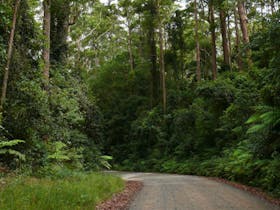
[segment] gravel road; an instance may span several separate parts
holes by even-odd
[[[143,181],[144,187],[130,206],[130,210],[250,210],[280,210],[280,208],[269,203],[254,196],[249,193],[225,184],[213,181],[206,178],[194,176],[173,175],[149,173],[121,173],[122,178],[129,180],[138,180]]]

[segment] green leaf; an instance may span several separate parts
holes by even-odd
[[[256,115],[252,115],[246,122],[246,124],[251,124],[256,122],[260,120],[260,118],[259,114],[254,114]]]
[[[25,141],[16,139],[15,140],[5,141],[1,141],[0,144],[0,148],[9,147],[11,147],[19,144],[20,143],[25,143]]]
[[[248,129],[247,134],[250,134],[258,132],[263,130],[268,127],[264,124],[257,124],[259,125],[255,125]]]
[[[7,154],[17,156],[20,160],[25,161],[26,159],[25,160],[25,155],[15,150],[11,149],[1,149],[0,152],[0,154]]]

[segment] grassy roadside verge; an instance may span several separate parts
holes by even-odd
[[[80,175],[62,179],[50,179],[44,178],[40,179],[28,177],[20,177],[4,180],[8,182],[0,188],[0,210],[57,210],[90,210],[95,209],[96,204],[107,199],[115,193],[121,191],[124,187],[124,183],[120,178],[99,173],[94,173],[90,174],[82,174]]]

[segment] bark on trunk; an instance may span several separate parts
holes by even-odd
[[[160,15],[159,8],[160,10],[160,0],[157,0],[157,10],[159,22],[159,45],[160,49],[159,54],[159,64],[161,76],[162,94],[162,101],[163,109],[163,113],[166,114],[167,109],[167,105],[166,87],[165,74],[165,70],[164,53],[164,41],[163,34],[162,21]]]
[[[167,100],[166,89],[165,72],[165,67],[164,56],[163,39],[163,35],[162,28],[161,26],[159,30],[160,46],[160,66],[161,76],[162,82],[161,80],[162,86],[162,96],[163,110],[164,114],[166,114],[167,108]]]
[[[151,107],[153,107],[157,105],[159,98],[160,77],[160,76],[159,72],[157,68],[157,56],[156,37],[156,26],[154,22],[149,26],[148,35],[148,41],[151,66]],[[150,7],[150,13],[153,21],[154,20],[157,18],[157,13],[156,2],[152,1]]]
[[[18,11],[20,4],[21,0],[16,0],[15,3],[14,9],[12,26],[11,30],[10,35],[8,46],[7,62],[4,71],[4,76],[2,86],[2,92],[0,106],[0,111],[2,111],[3,106],[6,99],[7,90],[7,86],[8,82],[9,72],[12,55],[14,40],[15,31],[16,27],[17,17]]]
[[[231,40],[232,36],[231,38],[232,31],[230,26],[231,26],[230,16],[228,13],[227,18],[227,32],[228,42],[229,50],[230,68],[232,64],[231,55],[232,57],[232,41],[231,43],[232,38]]]
[[[238,15],[236,9],[234,9],[234,14],[235,28],[235,32],[236,38],[235,42],[237,54],[237,63],[239,71],[242,71],[243,66],[242,61],[241,55],[240,44],[240,36],[238,24],[238,17],[237,19]]]
[[[143,49],[145,45],[145,42],[143,36],[144,38],[143,31],[142,27],[140,27],[138,32],[139,34],[139,41],[138,48],[138,52],[141,58],[145,57],[144,52],[143,54]],[[138,21],[141,23],[142,20],[140,15],[139,14]]]
[[[55,65],[59,65],[63,66],[66,65],[67,56],[68,52],[68,44],[67,39],[69,30],[69,26],[70,6],[70,1],[68,0],[50,0],[52,1],[51,12],[51,30],[50,39],[51,41],[50,46],[51,44],[50,53],[50,63]]]
[[[217,69],[216,46],[216,41],[215,26],[214,11],[214,7],[213,3],[210,3],[209,8],[209,20],[210,24],[211,38],[212,45],[211,46],[211,56],[212,70],[212,74],[213,80],[216,80],[217,78]]]
[[[44,70],[43,68],[44,86],[45,90],[48,90],[49,88],[49,84],[50,66],[50,39],[51,21],[51,11],[50,13],[51,0],[44,0],[43,4],[44,8],[44,16],[43,27],[45,44],[44,47],[43,52]]]
[[[238,9],[240,20],[240,24],[243,37],[243,43],[248,46],[246,46],[246,55],[249,68],[252,64],[251,57],[251,50],[250,50],[248,45],[250,41],[249,38],[247,22],[247,17],[245,9],[244,2],[241,0],[239,0],[238,3]]]
[[[134,58],[132,50],[132,44],[131,29],[131,25],[129,19],[128,21],[128,48],[129,54],[130,70],[133,71],[134,71]]]
[[[201,66],[200,64],[201,62],[200,47],[198,29],[199,31],[198,15],[197,2],[198,1],[194,0],[194,7],[195,23],[195,31],[196,47],[196,77],[197,81],[201,81]]]
[[[227,30],[226,15],[225,11],[222,9],[220,9],[220,18],[221,28],[222,42],[223,48],[224,62],[228,69],[229,67],[230,69],[230,59],[229,44],[227,34]]]
[[[245,11],[244,2],[241,0],[239,0],[238,3],[238,9],[240,20],[240,24],[242,32],[243,38],[243,40],[244,44],[248,44],[250,40],[249,39],[247,23],[247,16]]]

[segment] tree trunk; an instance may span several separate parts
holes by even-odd
[[[194,0],[194,7],[195,23],[195,31],[196,47],[196,77],[197,81],[201,81],[201,64],[200,66],[201,60],[200,47],[199,38],[198,29],[199,31],[198,15],[197,2],[198,1]]]
[[[130,70],[133,71],[134,71],[134,58],[132,50],[132,44],[131,29],[131,25],[129,19],[128,21],[128,48],[129,54]]]
[[[216,46],[216,42],[215,25],[214,8],[213,2],[212,1],[209,5],[209,20],[210,24],[211,38],[212,45],[211,46],[211,56],[212,70],[212,74],[213,80],[216,80],[217,78],[217,69]]]
[[[250,44],[248,43],[250,42],[248,33],[247,18],[247,17],[243,0],[239,0],[238,3],[238,9],[240,20],[240,24],[243,37],[243,43],[246,45]],[[246,46],[246,55],[249,67],[250,66],[252,65],[251,56],[251,52],[249,48],[249,46]]]
[[[228,13],[227,18],[227,32],[228,42],[229,50],[230,68],[232,64],[231,55],[232,57],[232,44],[231,40],[232,41],[231,37],[232,31],[230,26],[231,26],[230,16]]]
[[[230,59],[229,44],[227,34],[227,30],[226,15],[225,11],[221,8],[220,9],[220,16],[221,30],[222,40],[223,52],[224,58],[224,62],[228,69],[229,67],[230,69]]]
[[[155,106],[157,102],[158,98],[158,83],[159,78],[158,78],[157,63],[157,52],[156,48],[155,33],[154,29],[151,29],[150,34],[150,56],[151,66],[152,84],[152,88],[151,86],[152,92],[152,106]]]
[[[241,56],[240,43],[240,36],[238,24],[238,17],[237,19],[238,15],[236,9],[234,9],[234,14],[235,28],[235,32],[236,38],[235,42],[237,54],[237,63],[239,71],[242,71],[242,60]]]
[[[163,113],[166,114],[167,108],[167,102],[166,89],[165,72],[164,52],[164,41],[163,36],[162,21],[160,15],[159,8],[160,10],[160,0],[157,0],[157,11],[159,22],[159,44],[160,48],[159,55],[159,62],[161,77],[162,93],[162,97]]]
[[[138,30],[139,38],[138,51],[139,55],[141,58],[145,57],[143,51],[143,49],[145,45],[144,36],[142,27],[139,27],[139,32]],[[140,24],[142,20],[140,14],[138,18],[138,20]]]
[[[156,37],[156,26],[154,21],[157,17],[157,13],[156,2],[152,1],[151,0],[151,4],[149,8],[150,9],[151,19],[153,20],[149,26],[148,31],[148,38],[149,54],[151,66],[151,107],[153,107],[157,105],[159,98],[160,77],[159,70],[158,72],[157,65],[157,56]]]
[[[48,90],[49,88],[49,84],[50,66],[50,39],[51,21],[51,11],[50,13],[51,0],[44,0],[43,4],[44,8],[44,16],[43,25],[44,37],[45,43],[43,51],[43,55],[44,67],[43,71],[44,81],[44,86],[45,90]]]
[[[249,43],[249,39],[247,23],[247,16],[245,11],[244,2],[241,0],[239,0],[238,3],[238,11],[240,19],[240,24],[242,32],[243,38],[243,40],[244,44],[248,44]]]
[[[71,11],[70,10],[70,5],[71,1],[67,0],[50,0],[52,1],[51,12],[51,22],[50,47],[50,63],[55,65],[59,65],[63,66],[66,65],[67,56],[68,52],[68,45],[67,40],[69,29],[69,19]]]
[[[0,111],[2,111],[5,100],[6,100],[7,88],[9,74],[9,70],[12,56],[12,52],[13,48],[15,31],[16,27],[17,17],[18,11],[20,4],[21,0],[16,0],[15,3],[14,9],[12,26],[11,30],[10,35],[8,46],[7,62],[4,71],[4,76],[2,86],[2,92],[0,106]]]
[[[161,26],[159,30],[160,46],[160,68],[161,76],[162,82],[161,80],[162,86],[162,94],[163,110],[164,114],[166,114],[167,108],[167,97],[166,90],[165,67],[164,57],[163,40],[163,35],[162,28]]]

